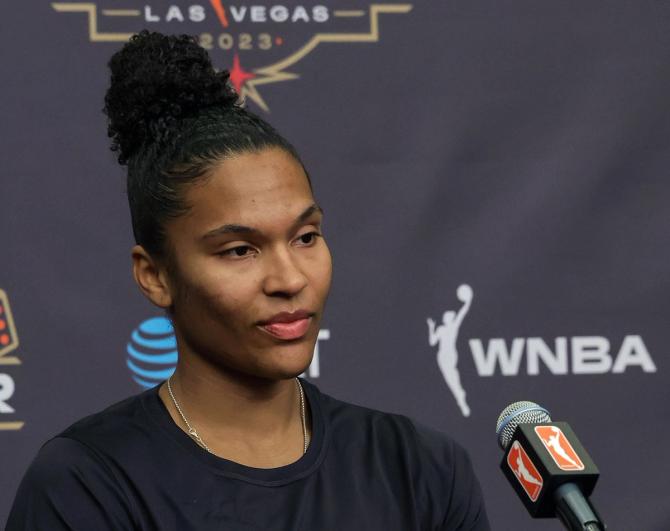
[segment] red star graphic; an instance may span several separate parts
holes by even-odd
[[[237,93],[240,94],[242,87],[246,81],[246,80],[251,79],[256,77],[256,75],[246,71],[241,67],[238,54],[236,53],[233,60],[233,66],[230,70],[230,79]]]

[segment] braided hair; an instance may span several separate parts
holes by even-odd
[[[207,176],[208,172],[221,161],[237,154],[260,151],[267,148],[281,148],[302,163],[294,147],[264,120],[241,106],[238,96],[228,82],[230,72],[215,70],[207,53],[193,37],[161,34],[144,30],[130,39],[110,60],[111,84],[106,94],[104,111],[108,118],[108,135],[111,139],[111,149],[118,153],[118,163],[127,166],[127,190],[135,241],[155,258],[169,258],[164,228],[165,222],[188,211],[183,196],[184,187]]]

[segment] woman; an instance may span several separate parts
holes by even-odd
[[[134,277],[140,289],[153,304],[166,310],[174,325],[180,358],[174,375],[162,385],[80,421],[44,445],[23,480],[9,518],[8,529],[145,530],[486,530],[488,525],[480,490],[464,450],[444,436],[403,417],[347,404],[321,393],[315,386],[296,377],[309,367],[331,278],[331,257],[321,233],[322,212],[314,199],[309,178],[294,148],[264,121],[239,106],[226,72],[215,73],[205,51],[192,39],[141,32],[111,59],[112,81],[106,99],[110,136],[121,163],[128,165],[128,193],[136,244],[132,251]]]

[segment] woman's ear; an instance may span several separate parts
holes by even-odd
[[[145,296],[156,306],[166,309],[172,305],[172,295],[168,281],[168,275],[165,267],[151,256],[141,245],[135,245],[132,249],[131,253],[133,264],[133,276],[138,286]]]

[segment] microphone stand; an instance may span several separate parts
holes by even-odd
[[[604,531],[608,528],[601,520],[595,509],[584,496],[578,486],[573,483],[565,483],[556,489],[554,496],[557,515],[568,531]]]

